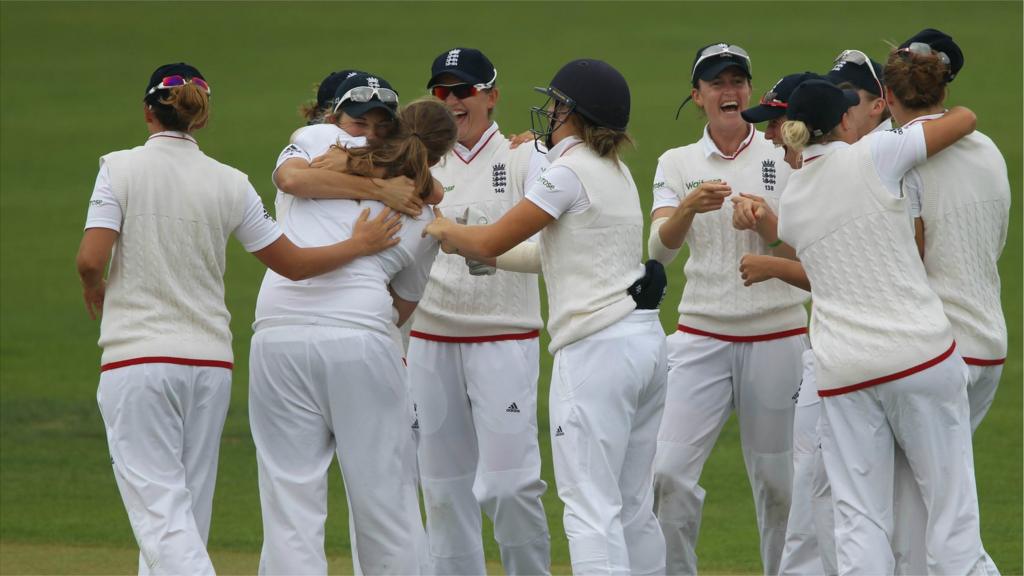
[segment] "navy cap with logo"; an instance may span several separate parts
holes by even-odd
[[[456,47],[442,53],[434,59],[431,69],[431,77],[427,84],[427,90],[438,84],[438,78],[443,75],[450,74],[467,83],[484,88],[489,88],[493,86],[497,76],[497,71],[489,59],[480,50],[469,48]]]
[[[197,68],[183,62],[166,64],[159,67],[152,73],[144,93],[144,98],[148,100],[151,95],[155,95],[160,92],[152,90],[161,84],[164,78],[171,76],[181,76],[187,80],[193,78],[199,78],[205,81],[205,79]]]
[[[921,43],[928,44],[935,51],[946,55],[949,60],[949,65],[950,71],[946,82],[951,82],[960,71],[964,63],[964,57],[960,47],[956,44],[951,36],[936,29],[928,28],[919,32],[904,42],[898,47],[902,49],[907,48],[914,43]]]
[[[867,59],[874,71],[874,76],[868,68],[868,62],[861,63],[839,58],[834,67],[824,76],[829,80],[838,85],[846,82],[858,89],[864,90],[878,97],[882,96],[879,82],[883,77],[883,65],[873,60]]]
[[[548,89],[539,88],[538,90],[560,99],[573,106],[573,110],[597,125],[620,131],[625,131],[629,121],[631,100],[628,84],[620,72],[604,61],[592,59],[578,59],[568,63],[559,70],[550,82]]]
[[[398,104],[398,94],[385,79],[365,73],[359,72],[344,80],[335,91],[334,99],[336,103],[335,112],[339,110],[355,118],[361,117],[373,109],[383,109],[392,117],[396,115]],[[360,92],[367,92],[371,94],[370,98],[358,97],[351,91],[359,88],[369,88]]]
[[[746,122],[754,124],[771,120],[785,116],[788,105],[789,97],[799,84],[805,81],[813,79],[824,79],[820,75],[810,72],[804,72],[785,76],[776,83],[761,99],[760,103],[741,112],[741,115]]]
[[[813,136],[817,137],[829,132],[840,123],[843,115],[850,107],[859,103],[860,99],[856,91],[841,89],[826,79],[810,79],[799,84],[790,96],[786,111],[787,119],[805,122]]]
[[[339,85],[347,79],[357,74],[368,74],[368,73],[352,69],[347,69],[331,73],[322,80],[318,87],[317,96],[317,108],[323,108],[333,105],[335,94]]]
[[[698,80],[711,81],[723,71],[731,67],[738,67],[748,78],[752,78],[750,58],[746,51],[739,46],[722,43],[714,43],[702,47],[697,51],[691,71],[691,85],[696,88],[698,84]]]

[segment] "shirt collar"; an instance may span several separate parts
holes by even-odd
[[[891,130],[893,128],[892,119],[886,119],[880,123],[873,129],[869,133],[869,134]]]
[[[198,146],[196,139],[188,133],[177,131],[169,130],[167,131],[163,131],[150,135],[147,139],[147,143],[155,139],[162,139],[166,138],[187,141]]]
[[[810,145],[802,151],[802,161],[806,163],[838,149],[850,146],[846,142],[840,141],[832,141],[825,143],[819,143]]]
[[[490,140],[498,130],[498,124],[492,121],[491,125],[485,131],[478,140],[472,149],[468,148],[460,143],[456,142],[453,149],[456,154],[467,163],[473,159]]]
[[[566,137],[548,151],[546,155],[549,162],[553,162],[559,158],[572,147],[583,142],[579,137],[574,135]]]
[[[920,123],[925,122],[936,119],[941,117],[946,113],[944,111],[940,113],[930,114],[924,115],[917,117],[903,125],[902,128],[906,128],[916,123]]]
[[[702,140],[706,159],[713,155],[717,155],[726,160],[732,160],[739,156],[750,144],[754,138],[756,131],[753,125],[748,124],[748,133],[744,140],[742,141],[735,154],[731,155],[727,155],[720,151],[710,135],[708,125],[705,125]]]

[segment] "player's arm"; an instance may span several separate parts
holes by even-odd
[[[724,182],[703,182],[681,198],[678,190],[674,190],[667,185],[666,178],[667,168],[659,161],[655,176],[654,193],[655,208],[652,213],[652,222],[648,245],[648,256],[664,264],[670,263],[684,243],[695,216],[700,213],[710,212],[720,209],[731,192],[731,188]]]
[[[745,286],[748,286],[774,278],[806,291],[811,291],[811,285],[804,269],[799,261],[775,256],[747,254],[741,258],[739,270]]]
[[[95,319],[102,314],[106,283],[104,275],[108,265],[113,247],[119,236],[119,232],[109,228],[96,227],[86,229],[81,242],[76,258],[77,270],[81,281],[86,308],[91,318]]]
[[[459,254],[474,260],[484,261],[502,255],[541,230],[556,219],[531,201],[521,201],[491,225],[471,226],[460,225],[443,215],[439,209],[434,208],[436,218],[424,230],[424,234],[432,235],[440,241],[442,250],[451,254]]]
[[[392,296],[394,309],[398,312],[398,318],[395,324],[401,328],[412,315],[418,305],[418,301],[412,301],[404,299],[397,295],[394,289],[389,285],[388,289]]]
[[[281,191],[298,197],[309,198],[365,200],[380,201],[393,210],[413,216],[418,216],[421,212],[424,201],[416,195],[413,180],[403,176],[388,179],[380,178],[368,178],[316,167],[301,158],[290,158],[280,165],[274,173],[274,183]]]
[[[369,209],[365,209],[360,215],[355,224],[352,235],[349,239],[329,246],[303,248],[297,246],[283,234],[269,245],[252,253],[262,262],[277,273],[293,281],[302,280],[328,272],[344,265],[360,257],[374,254],[397,244],[400,238],[395,237],[401,227],[401,215],[385,208],[375,219],[369,221]]]
[[[921,217],[914,217],[914,224],[915,240],[920,258],[924,261],[925,253],[925,238],[924,234],[925,230],[924,223]]]
[[[975,130],[977,117],[969,108],[957,106],[951,109],[941,117],[924,123],[922,127],[926,144],[928,157],[933,156]]]

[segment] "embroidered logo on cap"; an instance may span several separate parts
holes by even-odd
[[[367,81],[367,83],[368,87],[375,88],[380,88],[379,80],[375,77],[368,77],[366,81]]]
[[[448,67],[458,66],[459,57],[461,50],[459,49],[454,49],[448,52],[445,62],[445,66]]]

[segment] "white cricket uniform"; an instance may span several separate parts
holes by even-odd
[[[698,482],[704,465],[731,411],[736,411],[740,427],[743,456],[754,497],[761,540],[761,557],[765,574],[777,574],[784,543],[792,483],[792,432],[795,394],[801,378],[801,355],[807,347],[806,309],[807,293],[774,279],[747,288],[736,271],[743,254],[768,254],[772,252],[755,231],[736,231],[732,225],[733,204],[727,199],[720,210],[696,215],[685,240],[691,251],[684,270],[687,279],[679,308],[679,330],[667,338],[669,365],[668,391],[655,464],[656,510],[668,547],[667,569],[670,574],[694,574],[697,570],[696,547],[705,492]],[[664,207],[679,207],[682,198],[704,181],[726,181],[735,194],[748,193],[763,196],[775,211],[791,171],[781,151],[752,127],[736,154],[729,156],[719,151],[706,130],[699,142],[665,152],[659,159],[652,211]]]
[[[551,442],[557,490],[565,506],[563,520],[574,574],[664,574],[665,542],[653,510],[652,466],[664,400],[667,369],[664,336],[656,310],[637,310],[626,289],[642,275],[642,215],[637,191],[628,168],[622,162],[599,158],[576,137],[561,140],[547,155],[553,162],[543,177],[529,188],[526,198],[556,219],[540,232],[541,263],[548,295],[550,346],[554,359],[549,400]]]
[[[540,478],[541,462],[537,434],[537,383],[539,367],[539,330],[541,323],[537,275],[499,270],[491,276],[470,276],[464,257],[441,253],[430,270],[430,280],[414,318],[408,350],[409,376],[419,424],[419,462],[432,560],[438,574],[485,574],[480,508],[492,519],[505,571],[509,574],[547,574],[550,569],[550,538],[541,498],[547,486]],[[461,217],[467,209],[493,223],[523,198],[524,190],[547,165],[546,159],[529,144],[513,150],[494,122],[471,150],[459,144],[433,170],[433,175],[446,189],[440,209],[451,218]]]
[[[423,570],[418,549],[426,547],[416,491],[415,448],[409,424],[412,414],[401,354],[393,338],[392,300],[387,287],[407,301],[420,299],[438,245],[420,235],[432,216],[404,220],[399,245],[309,280],[293,282],[268,270],[258,297],[251,354],[250,421],[257,452],[264,535],[260,574],[327,573],[323,544],[328,467],[337,453],[349,501],[356,569],[366,573],[414,574]],[[298,246],[326,245],[349,238],[355,221],[363,208],[371,208],[371,219],[385,207],[377,202],[291,198],[280,224]],[[324,137],[302,149],[314,157],[325,152],[339,134],[315,125],[302,132],[299,141],[317,127]]]
[[[895,562],[890,541],[893,531],[894,452],[897,441],[905,452],[929,511],[925,537],[930,573],[985,573],[985,556],[981,545],[966,388],[966,366],[955,352],[952,331],[938,298],[929,286],[915,246],[899,181],[909,168],[926,160],[924,133],[919,127],[875,133],[850,146],[840,142],[807,147],[803,168],[792,176],[780,207],[779,236],[796,249],[814,289],[811,333],[819,395],[823,396],[821,425],[822,449],[835,506],[838,573],[894,574]]]
[[[809,349],[803,353],[803,378],[796,401],[794,416],[793,443],[793,487],[790,511],[786,531],[786,542],[780,562],[779,573],[783,575],[807,575],[824,574],[831,576],[837,574],[834,534],[834,516],[831,499],[831,491],[824,465],[818,428],[820,412],[820,401],[814,379],[814,353]],[[871,132],[885,131],[892,128],[891,121],[885,120],[877,125]]]
[[[215,571],[206,550],[215,484],[220,438],[230,399],[232,356],[229,314],[224,303],[225,248],[229,234],[234,234],[249,252],[260,251],[282,235],[245,175],[204,155],[190,134],[168,131],[151,135],[144,146],[103,156],[84,228],[108,228],[119,232],[112,259],[101,324],[102,365],[97,400],[104,421],[114,475],[140,549],[140,574],[211,574]]]
[[[925,250],[924,263],[930,284],[939,296],[956,338],[958,349],[969,369],[968,390],[972,430],[976,429],[986,414],[996,393],[1006,355],[1007,335],[1000,299],[1000,282],[997,263],[1005,242],[1009,218],[1010,192],[1005,160],[989,138],[976,131],[908,173],[902,183],[913,216],[923,219],[925,230]],[[922,573],[927,569],[924,536],[927,512],[905,458],[897,449],[897,470],[904,470],[895,489],[896,528],[893,540],[898,574]],[[942,114],[920,116],[906,126],[939,118]],[[988,557],[990,572],[997,569]]]

